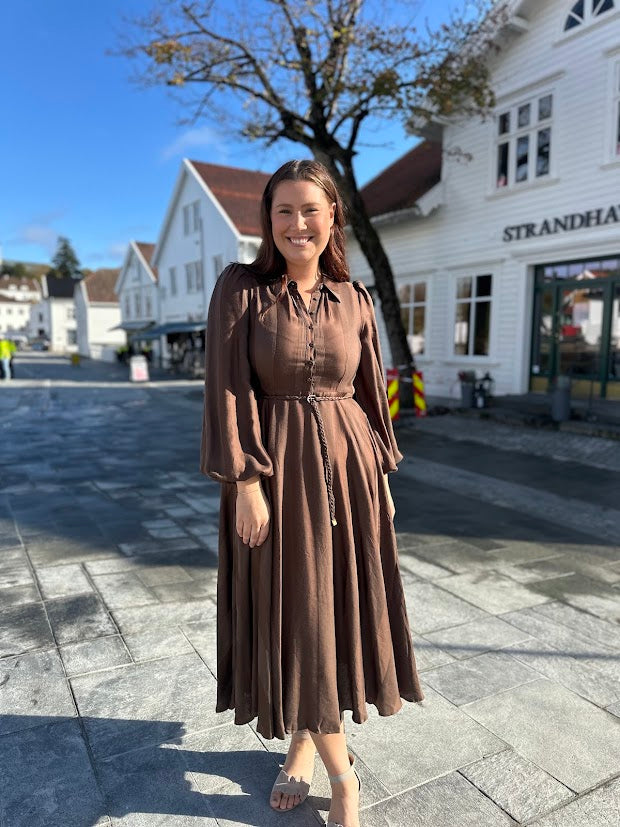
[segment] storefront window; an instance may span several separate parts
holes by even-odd
[[[609,361],[608,364],[608,378],[611,380],[620,381],[620,282],[615,287],[613,298],[611,318],[611,335]]]
[[[422,280],[403,284],[399,287],[398,294],[401,311],[401,320],[407,336],[412,355],[423,355],[425,351],[426,294],[427,292],[426,283]]]
[[[454,344],[454,355],[469,356],[484,356],[489,354],[490,346],[490,333],[492,278],[490,274],[457,278]]]

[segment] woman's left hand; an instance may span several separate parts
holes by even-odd
[[[386,493],[388,500],[388,506],[391,519],[393,520],[395,513],[395,507],[389,485],[388,476],[389,475],[385,474],[383,475]]]

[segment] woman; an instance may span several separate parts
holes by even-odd
[[[292,161],[282,166],[267,183],[261,206],[263,241],[253,265],[230,264],[218,278],[210,304],[207,327],[205,402],[200,470],[221,483],[217,622],[218,678],[217,711],[235,709],[235,723],[244,725],[258,716],[257,729],[266,739],[293,734],[285,763],[275,782],[270,802],[276,810],[289,810],[307,797],[317,749],[333,785],[329,826],[358,827],[359,782],[345,741],[343,712],[350,709],[357,724],[367,720],[366,702],[374,704],[382,716],[397,713],[404,700],[422,701],[398,562],[388,475],[402,458],[394,436],[388,406],[373,303],[364,285],[350,280],[345,255],[343,206],[328,170],[315,161]]]

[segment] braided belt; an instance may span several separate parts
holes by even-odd
[[[335,514],[335,500],[333,492],[333,479],[332,468],[329,455],[323,420],[318,405],[318,401],[334,401],[353,397],[353,392],[336,395],[324,395],[312,393],[306,394],[261,394],[258,398],[293,399],[307,400],[310,405],[317,423],[319,439],[321,446],[322,457],[326,484],[331,522],[332,526],[336,526],[337,522]]]

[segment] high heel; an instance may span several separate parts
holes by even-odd
[[[348,752],[350,766],[348,770],[341,774],[333,776],[328,775],[329,781],[333,783],[337,782],[341,782],[352,773],[354,773],[357,779],[359,792],[361,792],[362,784],[361,780],[355,768],[355,756]],[[326,823],[326,827],[345,827],[347,826],[336,822],[330,821]]]

